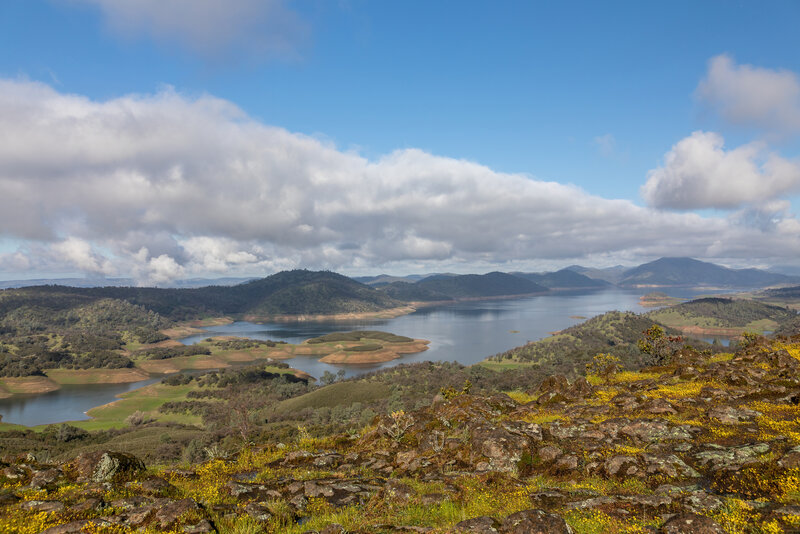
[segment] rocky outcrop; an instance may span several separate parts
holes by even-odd
[[[393,532],[570,533],[576,528],[600,532],[617,532],[629,527],[644,532],[681,533],[744,532],[743,525],[755,532],[787,532],[800,525],[800,384],[800,340],[759,345],[731,356],[714,358],[684,350],[679,363],[613,378],[608,382],[549,378],[519,403],[504,393],[485,397],[461,393],[438,397],[430,406],[410,413],[397,412],[377,418],[357,439],[341,436],[301,446],[255,448],[224,460],[215,460],[186,469],[147,469],[137,458],[121,452],[103,451],[82,455],[67,464],[43,464],[30,457],[0,464],[0,528],[4,517],[44,521],[42,530],[51,534],[91,530],[213,532],[246,520],[273,532],[300,522],[311,532]]]

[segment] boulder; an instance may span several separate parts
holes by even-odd
[[[572,529],[568,526],[563,518],[558,515],[554,514],[538,509],[531,509],[518,512],[510,515],[503,520],[500,530],[500,532],[510,534],[572,534]]]
[[[715,521],[707,517],[695,514],[680,514],[670,519],[657,531],[662,534],[726,534],[726,531]]]
[[[107,482],[124,480],[132,478],[139,473],[145,470],[145,465],[140,459],[130,454],[111,451],[98,451],[80,454],[73,462],[73,466],[79,477],[79,481]]]

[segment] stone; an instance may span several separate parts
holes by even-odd
[[[22,503],[22,508],[30,511],[41,512],[56,512],[64,509],[65,505],[59,501],[45,501],[33,500]]]
[[[140,459],[130,454],[111,451],[98,451],[80,454],[73,462],[73,466],[77,472],[80,480],[90,480],[96,482],[108,482],[131,478],[145,470],[145,465]]]
[[[74,521],[60,525],[54,526],[44,530],[39,534],[71,534],[84,532],[83,528],[91,522],[87,520],[77,520],[79,521]]]
[[[548,463],[553,461],[563,453],[562,449],[556,446],[552,445],[546,445],[538,449],[537,453],[541,461]]]
[[[487,516],[478,517],[459,522],[454,527],[454,532],[462,533],[483,534],[495,534],[499,533],[500,523],[494,518]]]
[[[726,534],[725,530],[715,521],[707,517],[695,514],[681,514],[671,518],[657,531],[662,534]]]
[[[500,531],[505,534],[572,534],[572,529],[568,526],[563,518],[558,515],[554,514],[538,509],[531,509],[518,512],[510,515],[503,520]]]
[[[171,502],[160,508],[156,511],[155,519],[163,530],[179,520],[182,515],[192,511],[200,511],[198,504],[192,499],[187,498]]]
[[[218,532],[209,521],[204,519],[198,523],[194,525],[190,525],[184,526],[183,531],[187,534],[204,534]]]
[[[38,489],[44,488],[48,486],[51,486],[64,476],[63,475],[62,471],[58,469],[52,468],[36,472],[34,474],[29,485],[31,488]]]

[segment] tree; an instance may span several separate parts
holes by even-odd
[[[586,364],[587,373],[597,375],[607,383],[608,383],[613,376],[622,369],[619,358],[609,353],[599,353],[593,357],[592,361]]]
[[[650,360],[653,365],[663,365],[669,362],[673,355],[681,346],[683,342],[683,338],[679,336],[669,336],[661,326],[655,324],[643,332],[645,337],[638,340],[637,344],[640,351],[650,356]]]

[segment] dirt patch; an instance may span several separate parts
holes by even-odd
[[[252,353],[241,351],[236,352],[232,352],[224,355],[225,360],[232,362],[249,362],[254,360],[257,358]]]
[[[685,334],[692,335],[718,336],[723,337],[734,337],[739,335],[746,329],[742,328],[705,327],[693,326],[671,326]]]
[[[48,378],[60,384],[112,384],[136,382],[150,378],[149,374],[141,369],[137,368],[126,368],[124,369],[91,369],[77,370],[55,369],[47,371]]]
[[[350,364],[359,364],[378,363],[390,361],[401,357],[398,353],[392,350],[383,349],[381,350],[362,352],[352,352],[348,353],[343,351],[339,351],[331,354],[320,359],[321,362],[327,363]]]
[[[398,344],[388,344],[385,348],[401,354],[412,354],[422,352],[428,350],[430,342],[429,340],[415,339],[414,342]]]
[[[3,388],[7,393],[6,397],[16,394],[39,394],[54,391],[60,389],[60,385],[46,377],[38,377],[3,378],[0,382],[3,386]]]

